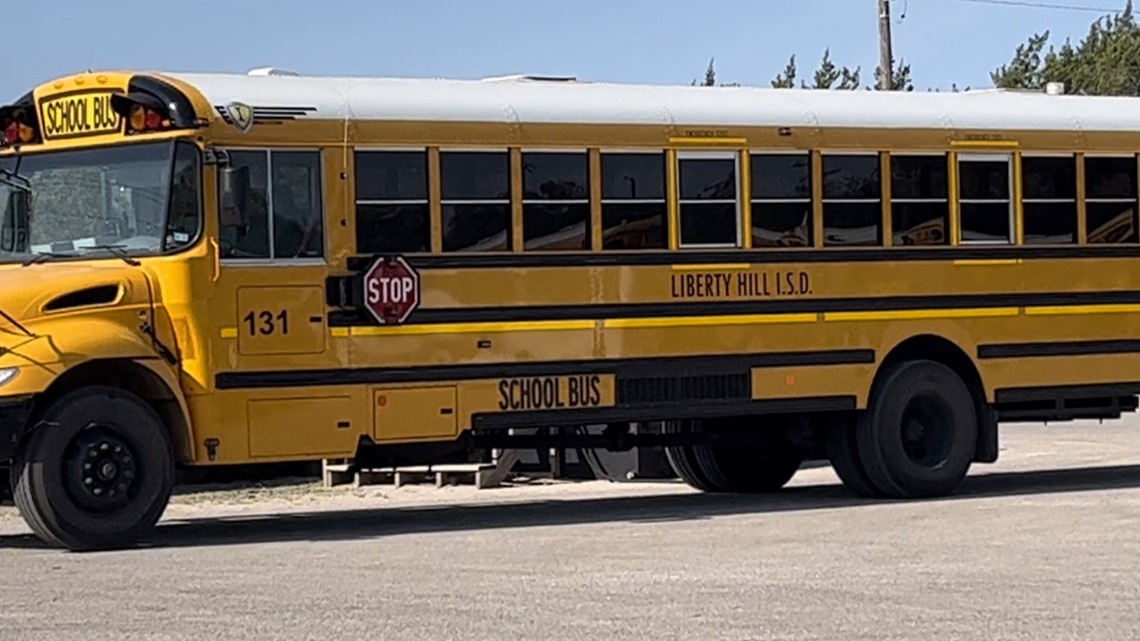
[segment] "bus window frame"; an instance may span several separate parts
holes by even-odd
[[[510,145],[494,145],[482,146],[457,145],[438,147],[439,162],[436,168],[437,176],[431,177],[432,167],[429,157],[429,199],[432,180],[438,184],[439,196],[438,214],[433,211],[433,219],[438,218],[440,245],[438,255],[469,257],[514,255],[521,252],[521,248],[517,248],[514,238],[516,232],[521,233],[521,221],[517,220],[515,196],[516,184],[522,178],[514,175],[513,158],[521,153],[519,147]],[[505,155],[507,160],[508,197],[504,199],[449,199],[444,196],[444,182],[443,159],[446,154],[492,153]],[[445,210],[450,205],[479,205],[506,206],[508,210],[508,220],[507,235],[509,243],[508,249],[482,251],[476,250],[445,250],[445,240],[446,235]],[[433,256],[438,253],[432,250]],[[518,204],[521,208],[521,198]]]
[[[743,151],[739,149],[725,150],[691,149],[677,149],[672,163],[675,167],[676,177],[675,193],[669,195],[675,200],[677,211],[676,222],[677,244],[676,251],[699,250],[743,250],[743,215],[741,175],[742,167],[741,155]],[[682,185],[681,166],[685,159],[733,160],[734,166],[734,183],[735,241],[731,243],[685,243],[683,239],[683,207],[686,203],[681,194]],[[713,204],[726,202],[718,199],[688,201],[694,204]]]
[[[324,154],[324,146],[289,146],[285,147],[269,146],[218,146],[218,150],[228,155],[234,152],[260,152],[265,154],[267,159],[267,191],[268,233],[270,256],[265,258],[220,257],[219,265],[229,267],[255,267],[278,266],[290,267],[307,266],[329,266],[330,237],[328,197],[327,170]],[[294,258],[280,259],[273,256],[275,245],[273,218],[273,177],[272,152],[315,152],[318,160],[318,171],[321,187],[320,199],[322,223],[322,255],[318,258]],[[215,164],[215,195],[217,234],[219,243],[222,229],[220,201],[221,197],[221,164]]]
[[[351,231],[354,252],[360,254],[368,254],[360,250],[358,227],[358,210],[361,205],[378,205],[382,206],[403,205],[426,206],[428,215],[428,249],[424,251],[408,251],[399,253],[406,255],[430,256],[438,253],[433,248],[435,241],[435,228],[442,219],[442,208],[433,196],[433,183],[441,189],[440,177],[438,167],[433,172],[432,159],[432,147],[428,145],[354,145],[349,148],[351,157],[351,184],[347,187],[351,189],[352,199],[353,227]],[[377,199],[357,199],[360,176],[356,155],[361,153],[423,153],[425,158],[426,194],[424,200],[408,199],[387,200]]]
[[[665,147],[646,147],[600,146],[594,148],[598,155],[597,202],[599,208],[597,220],[598,231],[602,238],[596,250],[609,253],[629,252],[644,253],[650,252],[667,253],[675,250],[670,249],[671,227],[673,223],[670,213],[671,199],[669,178],[671,161],[669,150]],[[620,205],[623,204],[660,204],[662,208],[662,226],[663,242],[661,247],[627,249],[605,249],[604,244],[605,226],[604,222],[606,205]],[[634,155],[636,154],[660,156],[662,173],[662,196],[658,199],[607,199],[604,194],[604,156],[609,155]],[[679,197],[677,201],[679,207]]]
[[[808,211],[807,244],[800,246],[763,246],[757,247],[753,245],[748,248],[763,251],[806,251],[822,249],[824,247],[816,247],[814,237],[816,200],[815,195],[815,187],[819,179],[814,172],[813,148],[784,148],[750,147],[744,151],[748,157],[749,189],[745,197],[749,205],[749,228],[744,231],[747,237],[754,233],[757,209],[772,204],[806,204]],[[808,190],[808,197],[796,199],[781,198],[771,199],[754,197],[755,183],[753,175],[753,162],[756,156],[802,156],[807,160]]]
[[[586,146],[553,147],[549,146],[519,146],[519,152],[521,166],[518,178],[521,188],[520,202],[522,218],[520,222],[523,241],[521,248],[521,253],[555,255],[593,252],[593,227],[596,222],[593,215],[594,198],[592,188],[590,164],[590,147]],[[527,198],[525,189],[526,185],[525,162],[527,154],[544,155],[548,154],[581,155],[586,161],[586,197],[581,199],[555,199]],[[526,247],[526,209],[528,205],[539,206],[548,205],[585,205],[587,209],[585,247],[577,249],[532,249]]]
[[[1006,246],[1011,247],[1019,245],[1017,234],[1017,203],[1020,197],[1017,192],[1016,173],[1017,169],[1015,159],[1017,155],[1014,151],[970,151],[958,153],[954,159],[955,169],[953,191],[957,195],[954,206],[957,210],[956,223],[957,228],[955,231],[959,246]],[[962,204],[979,203],[996,203],[1001,201],[980,199],[964,199],[961,195],[962,175],[961,168],[963,163],[995,161],[1000,159],[1005,160],[1007,167],[1006,173],[1008,190],[1007,202],[1009,229],[1006,240],[968,240],[962,236]]]

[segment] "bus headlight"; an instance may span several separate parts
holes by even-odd
[[[8,368],[0,368],[0,386],[4,385],[15,378],[20,370],[15,367],[10,367]]]

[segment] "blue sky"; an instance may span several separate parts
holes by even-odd
[[[7,63],[0,75],[0,101],[11,100],[50,78],[90,68],[135,68],[188,71],[237,71],[270,65],[310,74],[476,77],[514,73],[572,74],[584,80],[686,84],[702,75],[710,57],[716,57],[719,80],[766,86],[795,52],[802,76],[809,76],[827,46],[837,63],[863,67],[863,83],[872,82],[878,47],[876,0],[195,0],[191,2],[140,2],[102,4],[76,0],[53,0],[46,14],[37,5],[25,7],[35,19],[6,21],[3,42]],[[977,3],[967,0],[893,0],[895,56],[911,62],[917,88],[990,87],[989,71],[1009,60],[1018,44],[1035,32],[1050,30],[1056,43],[1069,36],[1078,41],[1099,13]],[[1124,5],[1124,0],[1039,0],[1043,3],[1113,9]]]

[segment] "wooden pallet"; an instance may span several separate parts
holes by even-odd
[[[500,460],[499,464],[493,463],[444,464],[371,469],[356,467],[351,460],[326,460],[323,464],[323,481],[326,488],[337,485],[350,484],[354,487],[383,484],[390,484],[398,488],[406,485],[433,482],[436,488],[454,484],[472,484],[481,489],[500,486],[509,475],[510,468],[517,460],[516,456],[513,461]]]

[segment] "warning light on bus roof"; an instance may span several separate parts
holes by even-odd
[[[0,108],[0,147],[5,147],[36,142],[38,138],[35,120],[28,116],[28,110],[20,107]]]
[[[129,129],[134,132],[152,131],[162,129],[170,125],[169,120],[163,118],[161,114],[140,104],[134,104],[131,108],[129,122]]]
[[[14,120],[9,121],[4,129],[4,145],[12,145],[31,142],[35,137],[35,131],[30,127]]]
[[[126,133],[130,134],[164,130],[171,126],[168,110],[158,99],[141,91],[128,94],[116,94],[111,97],[112,108],[124,118],[127,124]]]

